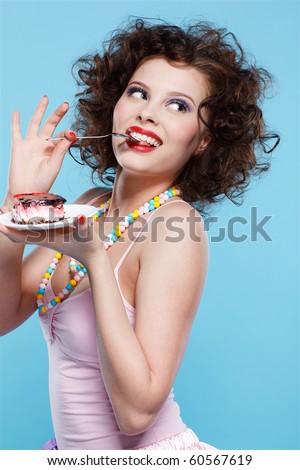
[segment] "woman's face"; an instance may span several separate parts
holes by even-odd
[[[126,89],[116,105],[113,118],[113,132],[131,134],[137,141],[118,139],[113,138],[113,147],[116,158],[122,168],[147,175],[160,175],[172,180],[179,174],[185,163],[189,160],[190,156],[205,147],[207,143],[202,136],[204,127],[198,116],[198,109],[202,100],[208,96],[207,85],[205,76],[195,68],[179,63],[172,65],[162,58],[153,58],[145,62],[137,68],[130,80]]]

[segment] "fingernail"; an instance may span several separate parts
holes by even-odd
[[[73,140],[72,144],[76,143],[78,140],[78,139],[75,133],[74,132],[70,132],[69,134],[70,136]]]
[[[82,215],[77,218],[79,219],[77,219],[79,224],[84,224],[85,220],[85,216],[83,215]]]

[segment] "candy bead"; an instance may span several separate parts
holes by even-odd
[[[44,297],[44,295],[40,293],[38,293],[37,296],[38,299],[43,299]]]
[[[57,258],[53,258],[52,262],[56,265],[58,263],[58,259]]]
[[[50,268],[55,269],[56,268],[56,264],[52,262],[50,265]]]
[[[57,259],[61,259],[62,255],[61,253],[57,252],[55,255],[55,256]]]
[[[64,292],[60,292],[59,294],[58,292],[58,296],[61,300],[62,299],[66,296],[62,293]]]
[[[72,286],[69,282],[66,286],[66,290],[70,291],[72,288]]]
[[[44,278],[49,279],[50,279],[51,276],[50,276],[49,272],[47,272],[44,274]]]
[[[61,302],[61,298],[59,296],[55,296],[54,299],[56,302],[57,303]]]
[[[45,289],[46,285],[47,284],[41,283],[39,287],[42,289]]]
[[[76,286],[77,282],[73,279],[72,281],[71,279],[69,283],[72,287]]]
[[[64,295],[68,295],[69,292],[65,287],[62,291]]]
[[[74,279],[76,282],[80,282],[81,278],[81,277],[76,274],[74,277]]]
[[[42,284],[43,282],[46,286],[48,284],[49,280],[50,279],[44,278],[42,280]]]

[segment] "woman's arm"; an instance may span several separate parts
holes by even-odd
[[[52,136],[57,126],[68,110],[68,104],[63,102],[48,118],[42,127],[41,123],[48,105],[48,98],[44,96],[39,103],[30,121],[25,138],[22,137],[20,129],[20,115],[18,111],[13,111],[11,124],[12,138],[10,165],[8,179],[7,194],[3,204],[6,210],[11,210],[13,202],[12,195],[17,193],[30,192],[48,192],[52,185],[60,169],[65,154],[74,140],[69,131],[62,133],[66,139],[57,143],[50,142],[46,139]],[[0,276],[1,311],[0,316],[0,334],[4,335],[26,320],[35,310],[35,304],[33,292],[43,273],[43,267],[35,263],[36,256],[41,263],[48,261],[49,250],[41,249],[34,253],[29,259],[34,258],[34,263],[22,265],[24,249],[24,243],[17,244],[12,231],[8,231],[6,227],[0,225],[0,251],[1,255]],[[10,233],[11,238],[3,236]]]
[[[16,237],[26,235],[26,232],[19,233],[19,231],[14,235],[12,230],[0,225],[0,247],[1,257],[0,274],[1,298],[0,321],[0,335],[4,335],[16,328],[29,318],[37,309],[36,302],[36,296],[38,288],[46,268],[48,267],[53,257],[53,250],[46,247],[40,246],[34,249],[23,260],[24,248],[26,246],[19,241],[15,242],[5,236],[6,233]],[[74,203],[81,204],[85,204],[94,197],[99,195],[108,190],[101,188],[94,188],[87,191],[78,198]],[[3,203],[7,209],[11,208],[11,201],[8,196]]]
[[[195,233],[202,241],[192,239],[191,221],[186,219],[191,213],[189,207],[180,203],[162,207],[159,212],[165,221],[171,217],[182,217],[183,221],[179,226],[186,233],[182,240],[174,242],[174,234],[168,230],[165,223],[159,224],[157,242],[147,240],[143,248],[140,263],[140,271],[136,288],[136,322],[133,330],[130,326],[109,258],[104,248],[100,249],[96,255],[86,263],[88,269],[96,315],[99,357],[103,377],[120,429],[126,434],[133,435],[144,431],[152,424],[169,393],[177,373],[185,351],[193,321],[199,304],[205,281],[208,262],[208,245],[203,223],[198,215]],[[168,236],[173,237],[173,241],[165,241]]]

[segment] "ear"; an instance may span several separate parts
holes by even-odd
[[[212,138],[211,134],[208,132],[204,132],[204,133],[195,152],[195,155],[200,156],[205,150],[209,144]]]

